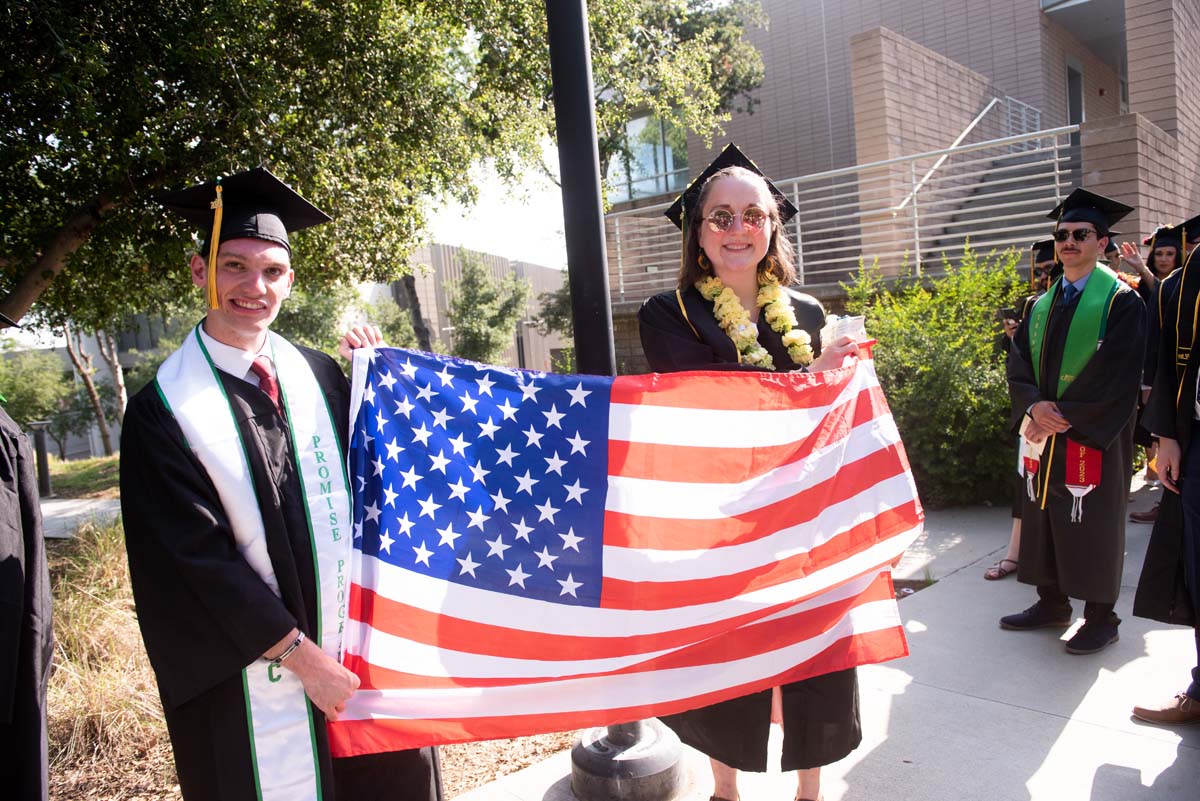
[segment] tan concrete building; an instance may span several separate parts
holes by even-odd
[[[1121,227],[1126,239],[1138,241],[1160,222],[1177,221],[1200,211],[1200,104],[1186,102],[1187,90],[1200,84],[1200,0],[762,0],[770,27],[748,34],[764,58],[765,77],[754,113],[735,115],[711,149],[692,137],[683,156],[664,146],[637,155],[647,164],[627,170],[640,179],[618,187],[608,219],[609,258],[619,361],[630,370],[643,369],[633,316],[643,297],[673,286],[679,246],[675,230],[654,217],[726,142],[736,142],[796,200],[802,211],[791,227],[804,286],[834,304],[842,281],[865,256],[893,275],[932,273],[959,257],[968,238],[976,249],[1026,245],[1045,231],[1044,212],[1079,184],[1137,208]],[[653,165],[666,165],[661,175],[650,175]]]
[[[514,330],[512,343],[500,361],[502,365],[545,371],[553,370],[555,352],[571,345],[554,332],[543,336],[537,329],[541,306],[539,297],[542,293],[559,290],[567,278],[564,271],[485,253],[469,251],[482,262],[494,278],[499,280],[508,275],[515,275],[529,283],[530,289],[526,304],[525,314]],[[443,244],[435,244],[418,249],[409,260],[415,267],[415,282],[423,318],[429,327],[435,350],[448,353],[453,331],[448,317],[454,285],[462,277],[462,248]],[[405,309],[408,305],[403,295],[380,285],[372,294],[372,302],[378,302],[381,296],[391,297]]]

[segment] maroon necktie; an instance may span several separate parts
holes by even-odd
[[[278,411],[282,414],[280,404],[278,383],[273,372],[270,360],[265,356],[260,355],[253,362],[250,369],[259,379],[258,386],[272,401]]]

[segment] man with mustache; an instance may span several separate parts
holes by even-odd
[[[1145,308],[1138,294],[1098,261],[1108,244],[1110,226],[1133,210],[1129,207],[1079,188],[1048,215],[1057,222],[1054,234],[1063,274],[1034,305],[1017,331],[1007,362],[1014,433],[1021,433],[1026,492],[1022,500],[1022,526],[1018,580],[1037,586],[1038,601],[1025,611],[1003,617],[1000,626],[1011,631],[1072,625],[1071,597],[1085,600],[1084,623],[1065,646],[1070,654],[1096,654],[1118,640],[1119,619],[1113,611],[1119,592],[1124,550],[1124,520],[1132,463],[1133,431],[1144,349]]]

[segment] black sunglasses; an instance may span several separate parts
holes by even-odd
[[[1053,238],[1056,242],[1061,243],[1066,242],[1068,238],[1072,238],[1077,242],[1083,242],[1087,240],[1090,235],[1100,236],[1096,231],[1089,229],[1076,229],[1071,231],[1059,229],[1053,233]]]

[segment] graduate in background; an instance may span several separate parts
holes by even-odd
[[[0,493],[6,500],[0,504],[0,686],[0,789],[4,797],[18,801],[44,801],[48,796],[46,700],[53,650],[51,599],[34,459],[27,437],[2,407],[0,409]],[[0,313],[0,328],[18,326],[13,320]]]
[[[1194,254],[1200,235],[1200,216],[1181,224],[1186,249],[1182,266],[1160,282],[1156,301],[1157,321],[1157,365],[1153,375],[1153,385],[1143,418],[1143,425],[1159,439],[1158,472],[1165,488],[1147,550],[1134,601],[1133,614],[1173,625],[1197,626],[1200,615],[1200,448],[1193,434],[1200,411],[1197,375],[1200,371],[1200,359],[1194,354],[1197,300],[1200,296],[1200,276]],[[1195,629],[1197,657],[1188,687],[1166,702],[1135,706],[1132,714],[1143,721],[1163,725],[1200,723],[1200,628]]]
[[[1023,302],[1015,317],[1006,317],[1002,320],[1003,330],[1001,346],[1006,355],[1011,348],[1011,342],[1019,327],[1020,321],[1028,317],[1033,305],[1047,290],[1051,283],[1061,275],[1062,269],[1056,260],[1054,239],[1046,239],[1034,243],[1031,247],[1030,262],[1031,287],[1034,293],[1026,297]],[[1015,573],[1019,566],[1023,482],[1019,475],[1014,475],[1011,499],[1012,521],[1009,544],[1004,557],[984,571],[984,579],[991,581],[999,580]]]
[[[1146,482],[1158,482],[1158,477],[1153,467],[1157,457],[1157,441],[1142,423],[1142,416],[1152,388],[1157,365],[1159,335],[1161,330],[1163,287],[1167,278],[1183,264],[1185,224],[1177,226],[1159,226],[1146,241],[1148,249],[1145,261],[1131,243],[1122,243],[1122,252],[1127,262],[1136,269],[1141,278],[1137,289],[1147,306],[1147,337],[1139,406],[1139,415],[1134,437],[1135,444],[1145,448],[1147,464],[1145,474]],[[1140,523],[1154,523],[1159,513],[1160,503],[1155,503],[1150,510],[1129,513],[1130,521]]]
[[[1093,654],[1118,641],[1119,619],[1113,611],[1119,592],[1124,550],[1124,519],[1132,467],[1133,430],[1144,352],[1145,306],[1135,291],[1097,261],[1107,245],[1111,225],[1133,210],[1129,207],[1079,188],[1049,214],[1057,223],[1054,234],[1064,274],[1036,304],[1018,329],[1008,360],[1013,432],[1022,434],[1027,493],[1023,499],[1019,581],[1037,586],[1039,601],[1025,611],[1000,618],[1001,628],[1018,630],[1072,625],[1071,597],[1085,600],[1084,624],[1066,645],[1068,653]]]
[[[130,400],[123,426],[120,469],[122,510],[133,591],[143,637],[158,682],[182,793],[188,801],[440,799],[437,753],[428,749],[331,760],[325,722],[336,719],[359,682],[340,662],[352,528],[350,499],[345,472],[350,387],[337,362],[323,353],[294,346],[269,330],[294,281],[289,233],[327,221],[328,217],[261,167],[160,198],[160,202],[207,234],[202,251],[191,258],[192,280],[207,293],[209,313],[159,369],[155,380]],[[346,358],[354,347],[383,344],[376,328],[349,331],[338,348]]]

